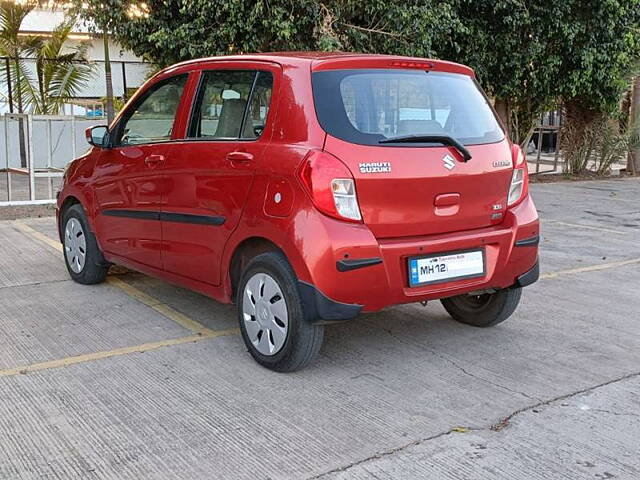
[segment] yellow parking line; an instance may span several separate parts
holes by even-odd
[[[640,264],[640,258],[636,258],[628,260],[601,264],[575,268],[546,273],[540,275],[540,279],[548,279],[557,278],[558,276],[582,273],[603,270],[610,269],[635,264]]]
[[[113,276],[107,278],[107,283],[117,287],[131,297],[137,300],[178,324],[195,333],[209,334],[214,331],[196,321],[181,313],[164,303],[147,294],[118,278]]]
[[[106,281],[109,284],[118,288],[131,297],[153,309],[167,318],[187,329],[195,333],[208,335],[215,332],[184,314],[179,312],[168,305],[114,276],[109,276]],[[31,227],[17,220],[15,224],[20,230],[34,238],[59,251],[62,252],[62,245],[57,241],[37,231]]]
[[[625,235],[629,232],[626,232],[600,227],[589,225],[572,223],[552,220],[553,221],[543,221],[543,223],[552,224],[562,225],[566,226],[592,230],[621,235]]]
[[[12,376],[50,369],[66,367],[72,365],[129,354],[146,352],[164,347],[197,342],[205,339],[233,335],[239,333],[239,329],[228,329],[230,330],[209,331],[206,333],[159,341],[127,347],[75,356],[44,362],[2,370],[0,370],[0,377]]]
[[[14,224],[16,227],[32,237],[44,243],[62,253],[62,247],[61,243],[55,240],[25,224],[19,221],[15,221]]]

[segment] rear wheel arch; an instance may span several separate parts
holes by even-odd
[[[285,252],[273,242],[267,238],[255,236],[244,239],[236,246],[230,259],[228,270],[228,278],[230,286],[231,301],[235,302],[235,298],[240,279],[243,271],[247,264],[256,256],[268,252],[279,252],[286,257]]]

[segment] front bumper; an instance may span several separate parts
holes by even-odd
[[[427,236],[387,239],[376,239],[364,225],[356,227],[327,219],[323,235],[327,246],[321,257],[309,270],[311,281],[307,281],[321,296],[326,307],[327,301],[341,308],[333,309],[327,320],[338,320],[341,314],[348,312],[343,318],[351,318],[361,311],[368,312],[376,311],[391,305],[417,302],[454,296],[475,291],[504,289],[515,286],[526,286],[536,281],[539,275],[538,258],[539,223],[536,209],[531,198],[527,197],[524,201],[507,212],[504,220],[500,225],[474,230]],[[407,262],[409,257],[477,248],[485,248],[486,274],[482,277],[416,287],[409,287]],[[317,250],[320,239],[316,235],[314,245]],[[323,318],[323,311],[315,311],[319,318]]]

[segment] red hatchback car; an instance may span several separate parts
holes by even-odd
[[[510,143],[469,67],[443,61],[388,56],[323,53],[285,53],[208,58],[185,62],[161,71],[142,87],[108,128],[100,125],[86,131],[91,150],[69,164],[58,200],[58,225],[71,278],[86,285],[103,281],[111,264],[120,264],[195,290],[224,302],[235,302],[243,338],[252,356],[261,364],[276,371],[293,371],[308,364],[321,347],[324,324],[350,319],[391,305],[439,299],[454,319],[474,326],[493,326],[509,317],[519,303],[521,288],[538,280],[538,215],[528,192],[527,164],[519,148]]]

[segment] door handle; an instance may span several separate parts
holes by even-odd
[[[153,168],[164,161],[165,159],[164,155],[158,154],[154,154],[147,156],[144,160],[145,164],[151,168]]]
[[[251,153],[247,152],[239,151],[235,151],[227,153],[226,158],[228,160],[234,162],[247,162],[252,161],[254,157]]]

